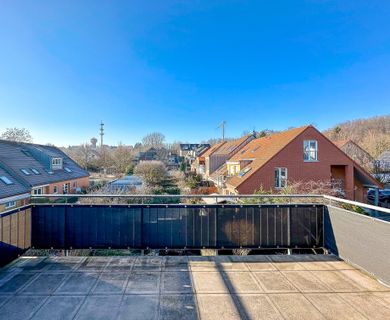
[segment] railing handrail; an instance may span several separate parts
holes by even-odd
[[[284,198],[296,199],[299,198],[311,198],[322,199],[324,205],[325,203],[324,199],[341,203],[348,204],[368,209],[390,214],[390,209],[376,206],[355,201],[349,200],[327,195],[311,194],[252,194],[230,195],[200,195],[196,194],[186,195],[161,195],[139,194],[128,195],[114,194],[42,194],[40,195],[32,195],[31,199],[54,198],[72,198],[76,197],[81,198],[109,198],[132,199],[153,199],[157,198],[166,199],[172,199],[176,198],[185,199],[200,199],[204,198],[217,199],[245,199]]]
[[[156,195],[144,194],[136,195],[100,194],[42,194],[40,195],[32,195],[31,198],[71,198],[75,197],[84,198],[139,198],[196,198],[209,198],[213,199],[218,198],[273,198],[323,198],[323,195],[313,194],[288,194],[284,195],[280,194],[258,195],[257,194],[253,195],[246,194],[244,195]]]
[[[323,198],[326,199],[335,201],[347,204],[358,206],[364,208],[370,209],[372,210],[379,211],[390,214],[390,209],[376,206],[372,205],[345,199],[338,198],[333,196],[323,195]]]

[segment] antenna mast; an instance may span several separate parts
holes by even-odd
[[[226,140],[225,139],[225,129],[226,121],[222,121],[220,125],[217,127],[220,128],[222,129],[222,141]]]
[[[100,127],[100,141],[101,139],[100,144],[101,148],[103,148],[103,144],[104,128],[104,124],[105,123],[101,122]]]

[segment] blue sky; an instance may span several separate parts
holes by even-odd
[[[165,134],[168,141],[177,140],[195,142],[219,136],[218,124],[225,119],[227,136],[234,137],[253,129],[283,129],[310,123],[322,130],[342,121],[390,113],[390,2],[350,0],[340,1],[313,0],[307,1],[290,0],[260,1],[196,1],[30,1],[2,0],[0,6],[0,133],[7,127],[24,127],[30,130],[36,142],[63,145],[82,143],[97,135],[100,121],[106,122],[106,142],[112,144],[119,142],[133,144],[149,132],[159,131]]]

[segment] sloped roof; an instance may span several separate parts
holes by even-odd
[[[223,142],[220,142],[210,147],[202,156],[205,157],[209,157],[211,155],[223,145],[227,142],[225,141],[221,141]]]
[[[310,126],[303,126],[305,127],[296,128],[279,133],[274,134],[270,136],[255,139],[248,143],[241,151],[236,153],[229,161],[238,161],[251,159],[253,161],[245,167],[246,173],[241,176],[239,175],[235,175],[227,180],[227,184],[237,187],[247,179],[260,168],[270,160],[293,140]]]
[[[229,141],[224,144],[214,152],[214,154],[221,155],[228,155],[234,153],[246,140],[250,139],[251,135],[246,135],[242,137],[241,138]]]
[[[211,174],[211,179],[216,180],[220,177],[226,177],[228,172],[227,169],[227,165],[225,162],[223,165],[219,167],[216,171]]]
[[[20,143],[12,142],[4,140],[0,140],[0,161],[7,169],[9,171],[16,175],[31,187],[48,184],[60,181],[70,180],[89,176],[89,173],[83,169],[75,162],[63,152],[59,149],[53,146],[49,146],[33,144]],[[53,174],[48,174],[48,169],[45,163],[39,161],[26,151],[26,147],[35,147],[51,157],[59,157],[63,159],[63,169],[53,170]],[[26,175],[21,172],[22,169],[26,169],[30,171],[31,175]],[[31,172],[31,168],[38,170],[39,174],[35,174]],[[64,168],[68,168],[72,171],[70,172],[65,171]]]
[[[352,140],[348,139],[345,140],[333,141],[332,141],[337,147],[341,148],[349,142],[355,143]]]
[[[7,170],[6,171],[5,166],[0,163],[0,178],[4,177],[9,180],[12,184],[7,184],[0,179],[0,199],[1,199],[22,194],[26,193],[30,193],[31,189],[31,188],[24,184]]]

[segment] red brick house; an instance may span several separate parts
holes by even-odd
[[[349,157],[319,131],[312,126],[300,127],[266,137],[253,140],[226,162],[229,169],[224,192],[228,194],[252,194],[262,186],[266,190],[272,189],[275,193],[291,181],[339,181],[345,193],[346,198],[361,201],[365,200],[366,189],[369,184],[381,187],[380,183],[376,180],[358,164]]]

